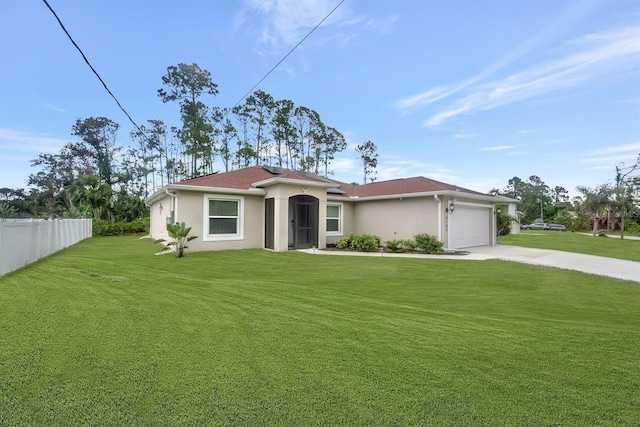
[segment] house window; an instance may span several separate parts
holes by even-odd
[[[243,203],[244,199],[241,197],[227,197],[205,196],[205,209],[204,216],[205,220],[204,229],[206,233],[204,240],[208,241],[225,240],[239,240],[243,238]]]
[[[327,235],[342,235],[342,204],[328,204],[326,214],[326,227]]]

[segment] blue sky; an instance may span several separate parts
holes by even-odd
[[[634,164],[640,153],[640,3],[636,1],[494,0],[347,0],[258,87],[279,99],[288,99],[318,111],[325,123],[344,133],[350,147],[333,162],[334,179],[360,182],[362,173],[354,147],[369,139],[379,146],[378,180],[420,175],[485,192],[493,188],[505,188],[510,178],[538,175],[550,186],[562,185],[574,195],[576,185],[594,186],[613,180],[617,163]],[[162,119],[170,126],[180,124],[177,104],[163,104],[156,94],[168,65],[194,62],[209,70],[221,93],[205,100],[209,105],[232,106],[315,25],[338,4],[340,0],[180,0],[48,0],[69,31],[120,102],[139,125],[150,119]],[[42,1],[6,0],[0,4],[0,187],[25,187],[26,176],[37,171],[28,162],[42,152],[56,153],[71,137],[71,128],[77,118],[103,115],[121,124],[119,142],[126,145],[132,126],[74,49]]]

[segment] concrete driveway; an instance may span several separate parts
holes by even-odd
[[[640,262],[630,261],[598,256],[544,249],[537,249],[503,245],[486,246],[467,249],[473,259],[497,259],[579,271],[591,274],[606,276],[619,279],[640,282]]]
[[[640,262],[623,260],[598,256],[544,249],[537,249],[503,245],[486,246],[464,249],[469,254],[461,255],[439,255],[380,253],[352,252],[342,251],[329,251],[310,249],[302,250],[301,252],[325,255],[371,256],[419,258],[470,260],[479,260],[496,259],[579,271],[592,274],[636,282],[640,283]]]

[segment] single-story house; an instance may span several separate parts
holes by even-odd
[[[165,186],[147,199],[151,209],[150,237],[157,239],[167,239],[166,223],[183,222],[192,227],[191,234],[199,237],[188,244],[191,250],[198,251],[233,249],[263,248],[278,251],[315,247],[321,249],[350,234],[373,234],[379,236],[382,242],[394,239],[409,239],[419,233],[427,233],[437,237],[448,250],[496,244],[496,213],[499,208],[515,217],[517,200],[482,193],[422,177],[390,180],[360,185],[349,184],[307,173],[266,166],[254,166],[241,169],[198,177]]]

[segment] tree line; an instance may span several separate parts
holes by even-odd
[[[640,166],[640,155],[639,162],[630,167],[616,166],[615,184],[605,183],[592,188],[587,186],[579,186],[575,189],[581,194],[570,199],[568,190],[561,186],[549,186],[539,177],[534,175],[525,180],[518,177],[511,178],[504,189],[492,189],[489,194],[504,196],[519,200],[518,208],[520,224],[526,224],[536,221],[559,223],[571,230],[580,230],[593,229],[594,236],[598,230],[620,230],[623,237],[626,230],[640,233],[640,175],[636,174]]]
[[[68,143],[56,154],[42,153],[30,163],[39,170],[28,177],[29,190],[0,188],[0,218],[23,212],[33,216],[56,217],[90,216],[99,221],[112,222],[129,222],[149,216],[144,200],[157,189],[168,184],[222,170],[226,171],[256,165],[274,166],[328,176],[335,156],[347,148],[346,140],[338,130],[323,122],[318,112],[287,99],[278,100],[262,90],[257,90],[237,105],[225,108],[208,105],[207,98],[218,95],[218,85],[212,80],[211,73],[195,64],[168,66],[157,94],[162,102],[177,104],[180,116],[180,126],[169,127],[161,120],[152,119],[130,132],[127,145],[119,144],[116,138],[120,125],[107,117],[92,117],[76,120],[71,133],[77,140]],[[575,229],[606,227],[624,227],[628,222],[631,227],[640,210],[640,158],[632,167],[616,167],[615,184],[603,184],[595,188],[577,187],[581,195],[569,200],[569,193],[563,186],[548,186],[539,176],[531,176],[526,180],[516,177],[510,179],[505,189],[492,189],[489,193],[519,199],[520,222],[527,223],[537,220],[561,223]],[[377,146],[370,140],[355,147],[362,164],[363,183],[374,181],[378,159]]]
[[[212,80],[211,73],[196,64],[169,66],[157,94],[162,102],[178,104],[181,126],[168,127],[164,121],[152,119],[130,132],[128,145],[119,144],[116,138],[120,125],[107,117],[92,117],[76,120],[71,133],[78,140],[68,143],[56,154],[42,153],[30,163],[40,170],[29,175],[27,183],[31,190],[0,188],[0,197],[19,211],[26,211],[35,216],[92,216],[95,220],[116,221],[129,221],[149,215],[143,200],[164,185],[222,170],[226,171],[256,165],[276,166],[326,176],[332,173],[331,164],[336,155],[347,148],[346,140],[338,130],[323,121],[318,112],[287,99],[278,100],[262,90],[256,90],[240,104],[227,108],[207,104],[206,97],[218,95],[218,85]],[[356,148],[363,163],[364,181],[373,180],[378,157],[375,144],[369,140]]]

